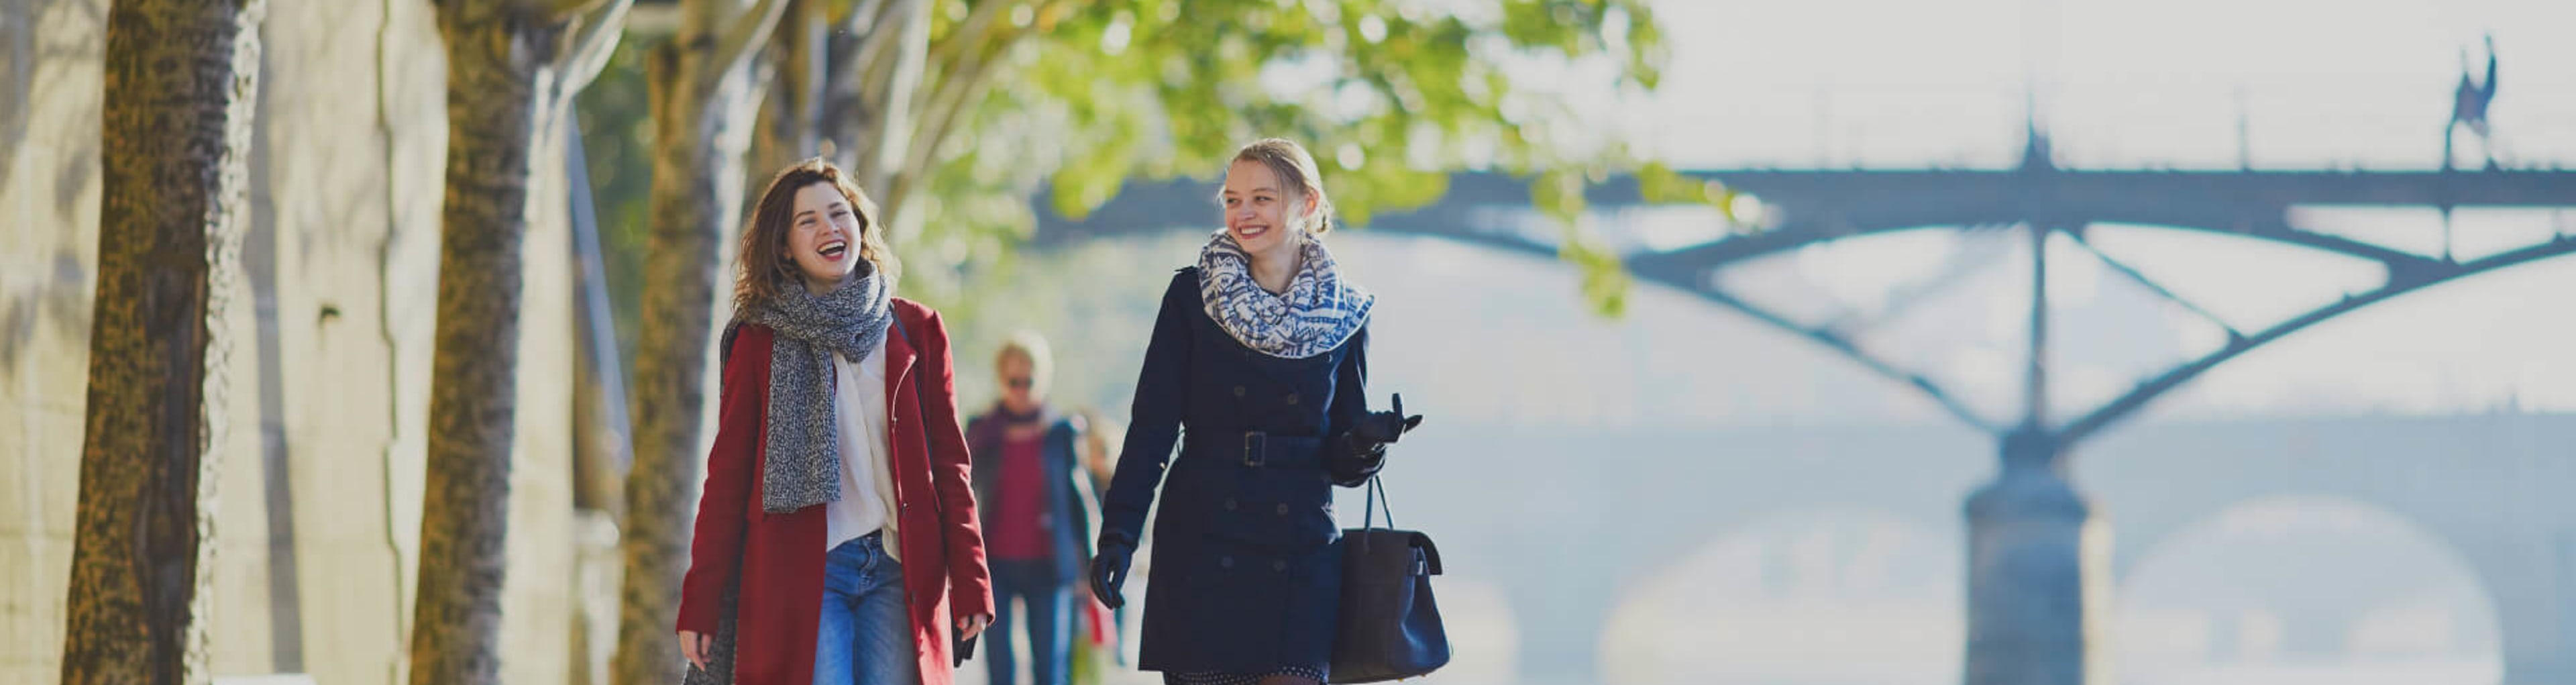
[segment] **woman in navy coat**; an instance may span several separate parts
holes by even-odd
[[[1326,681],[1342,577],[1331,487],[1361,485],[1383,465],[1384,447],[1420,418],[1368,411],[1365,395],[1367,326],[1374,298],[1343,278],[1320,240],[1330,228],[1330,207],[1311,156],[1293,142],[1270,138],[1244,147],[1230,164],[1221,197],[1226,229],[1212,236],[1196,267],[1181,269],[1166,291],[1148,347],[1120,460],[1106,496],[1092,580],[1095,594],[1113,608],[1123,604],[1120,588],[1159,481],[1164,484],[1142,629],[1139,668],[1163,672],[1167,683],[1291,685]]]

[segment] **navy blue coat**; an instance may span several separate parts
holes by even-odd
[[[1327,446],[1365,413],[1365,328],[1333,351],[1302,359],[1279,359],[1244,347],[1204,313],[1195,267],[1176,274],[1165,294],[1141,371],[1121,458],[1103,503],[1104,530],[1136,537],[1162,482],[1144,609],[1139,667],[1168,672],[1266,673],[1290,665],[1324,670],[1329,663],[1341,581],[1339,530],[1333,511],[1333,486],[1363,483],[1353,456]]]

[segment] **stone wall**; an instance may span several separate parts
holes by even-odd
[[[212,663],[218,675],[302,670],[331,685],[402,682],[417,558],[446,123],[443,57],[429,3],[412,0],[269,0],[253,167],[253,224],[245,242],[244,307],[229,324],[237,336],[219,504]],[[99,196],[99,114],[106,0],[0,0],[0,683],[48,683],[57,680],[81,443]],[[564,682],[572,668],[573,524],[570,473],[571,303],[565,199],[560,150],[540,154],[528,255],[526,294],[504,643],[504,678],[513,683]]]

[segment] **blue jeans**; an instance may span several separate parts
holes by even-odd
[[[996,603],[996,618],[984,641],[990,685],[1011,685],[1015,672],[1015,658],[1009,639],[1016,618],[1012,600],[1017,597],[1025,603],[1032,660],[1031,674],[1036,685],[1068,685],[1073,615],[1071,586],[1055,582],[1052,559],[1033,560],[994,560],[989,563]]]
[[[906,609],[902,567],[884,551],[881,532],[843,542],[828,553],[815,668],[815,685],[913,685],[918,683],[918,658]]]

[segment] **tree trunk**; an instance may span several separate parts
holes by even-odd
[[[524,234],[541,83],[556,33],[510,3],[453,1],[439,5],[439,25],[447,48],[449,136],[421,543],[421,564],[412,637],[410,683],[497,683],[515,404]]]
[[[682,31],[648,56],[649,101],[655,129],[650,221],[635,369],[635,440],[626,493],[628,512],[621,541],[625,557],[619,639],[611,669],[612,685],[640,685],[678,682],[685,668],[674,635],[681,581],[687,569],[696,491],[703,467],[701,428],[705,410],[705,387],[726,237],[737,220],[745,174],[743,163],[760,89],[745,66],[745,55],[765,43],[783,8],[773,0],[723,20],[705,0],[684,0]]]
[[[125,0],[110,9],[103,104],[103,167],[98,290],[95,295],[85,431],[61,680],[68,685],[208,682],[207,628],[215,482],[223,437],[227,316],[246,217],[247,154],[259,61],[258,26],[265,1]]]

